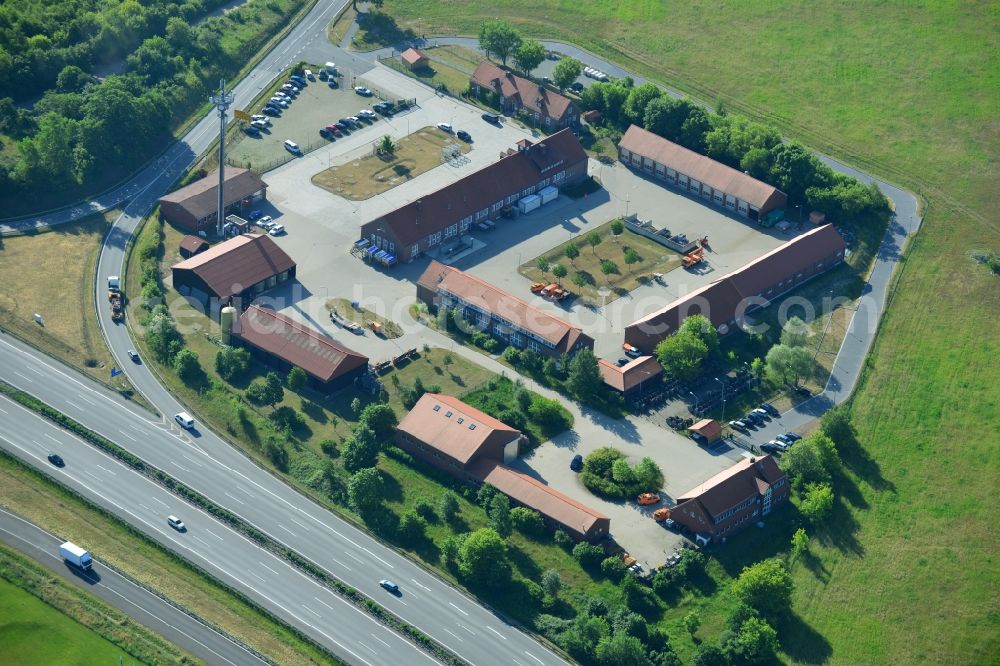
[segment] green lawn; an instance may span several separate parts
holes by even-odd
[[[813,566],[796,565],[795,619],[779,629],[785,660],[795,663],[978,664],[995,662],[998,645],[997,572],[997,527],[989,512],[1000,475],[995,445],[1000,439],[1000,398],[994,361],[1000,354],[1000,282],[970,258],[972,250],[1000,249],[994,204],[1000,99],[996,4],[979,1],[894,3],[772,0],[754,3],[615,3],[593,0],[557,5],[516,0],[472,3],[459,13],[451,3],[389,0],[385,9],[418,33],[476,33],[482,17],[503,15],[531,36],[566,39],[708,102],[775,124],[785,134],[919,192],[926,205],[924,228],[905,260],[852,411],[860,445],[843,453],[852,482],[839,500],[836,527],[813,538]],[[667,613],[667,622],[678,622],[686,603],[704,605],[702,640],[717,638],[726,595],[715,593],[685,601]],[[693,649],[680,628],[672,632],[675,646],[689,658]],[[729,573],[717,568],[722,584]]]
[[[0,607],[3,611],[0,615],[0,664],[44,664],[48,666],[90,666],[94,664],[117,664],[120,656],[124,658],[126,664],[141,663],[95,632],[8,581],[0,579]]]

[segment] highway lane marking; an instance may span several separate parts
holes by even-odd
[[[91,405],[96,406],[96,403],[91,400],[84,395],[79,393],[76,396],[85,402]]]
[[[334,608],[328,604],[317,597],[314,596],[314,599],[321,604],[331,610],[334,610]]]
[[[464,615],[466,616],[470,615],[468,613],[451,602],[448,604],[460,612]]]
[[[197,466],[202,467],[202,463],[201,463],[185,454],[181,453],[182,457],[186,459],[191,462]]]
[[[495,634],[504,640],[507,640],[507,638],[497,631],[490,626],[489,625],[485,625],[487,629],[488,629]]]
[[[155,496],[151,496],[151,500],[152,499],[163,506],[169,509],[169,505],[164,502],[156,497]]]
[[[116,472],[113,471],[99,464],[95,464],[95,466],[110,474],[114,476],[117,476]]]
[[[216,534],[212,531],[206,529],[205,532],[221,541],[224,541],[223,537],[220,536]]]
[[[232,499],[242,505],[245,504],[243,501],[229,493],[225,491],[224,490],[224,494],[228,497]]]
[[[311,529],[293,517],[290,517],[290,520],[301,527],[305,529],[307,532]]]
[[[5,410],[1,408],[0,407],[0,412],[2,412],[3,414],[7,414],[9,413]]]
[[[85,411],[84,408],[73,402],[69,400],[65,400],[65,403],[74,408],[80,411]]]
[[[345,569],[349,571],[353,571],[350,568],[338,560],[334,558],[331,558],[336,564]]]
[[[88,475],[99,482],[99,483],[103,483],[105,481],[98,477],[92,473],[88,470],[83,470],[83,473]]]
[[[394,566],[377,555],[370,550],[366,547],[361,548],[375,559],[376,559],[390,568],[394,568]]]
[[[443,628],[443,630],[450,634],[460,642],[464,642],[464,639],[461,638],[450,630],[446,628]]]
[[[279,523],[277,526],[290,534],[297,539],[297,535],[289,529],[283,525]]]
[[[50,434],[50,433],[45,432],[44,435],[50,439],[58,444],[62,444],[63,442]]]
[[[148,511],[153,511],[147,505],[140,503],[139,502],[139,506],[142,508],[147,510]]]
[[[211,548],[210,544],[196,535],[191,535],[193,539],[194,539],[205,545],[206,547]]]
[[[475,637],[476,633],[464,625],[460,623],[456,623],[459,627],[463,629]]]
[[[524,664],[515,658],[511,656],[511,660],[515,662],[518,666],[525,666]]]
[[[251,570],[248,570],[248,573],[256,578],[262,582],[266,583],[268,581]]]
[[[377,651],[372,648],[364,643],[358,640],[358,644],[364,647],[370,651],[374,654],[378,654]]]
[[[28,366],[28,369],[36,374],[40,376],[44,376],[44,373],[43,373],[39,370],[33,366]]]
[[[29,383],[33,383],[33,380],[25,375],[17,371],[14,371],[14,374],[29,382]]]
[[[374,639],[378,641],[387,647],[391,647],[387,642],[383,640],[373,633],[371,635]]]
[[[304,604],[301,604],[304,609],[308,611],[314,615],[318,618],[322,619],[322,616],[317,612],[310,608]]]
[[[127,433],[123,430],[119,428],[119,433],[123,435],[125,437],[133,441],[134,442],[138,442],[138,439]]]
[[[258,562],[261,566],[276,575],[281,575],[276,571],[262,562]]]
[[[346,554],[353,559],[358,562],[364,564],[365,562],[364,560],[355,555],[351,552],[349,551],[345,551]]]
[[[524,651],[524,655],[525,654],[544,666],[544,662],[530,653],[526,651]]]
[[[427,591],[431,591],[430,588],[420,583],[415,579],[411,578],[411,581],[420,587]]]
[[[240,484],[235,484],[237,489],[245,493],[251,497],[256,497],[253,493],[239,485]]]
[[[175,466],[180,469],[184,471],[184,472],[191,473],[191,470],[188,469],[179,464],[172,460],[170,462]]]

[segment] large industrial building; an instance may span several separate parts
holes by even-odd
[[[417,282],[417,299],[435,311],[441,308],[457,309],[471,326],[519,349],[529,349],[546,356],[559,356],[565,353],[571,354],[585,347],[593,350],[594,340],[578,327],[545,312],[475,276],[433,260]]]
[[[730,332],[733,326],[738,326],[745,315],[753,310],[767,305],[776,298],[834,267],[844,260],[846,247],[843,238],[831,224],[810,231],[782,245],[731,273],[680,298],[627,326],[625,330],[625,341],[641,350],[652,351],[660,341],[677,330],[686,317],[696,314],[704,314],[722,335]]]
[[[213,313],[223,306],[231,304],[242,310],[249,306],[254,299],[270,288],[294,279],[296,271],[296,263],[267,235],[248,235],[233,237],[172,266],[172,282],[174,289],[183,295],[200,302],[208,311]]]
[[[360,237],[403,263],[455,241],[468,232],[474,223],[496,219],[516,208],[517,201],[549,186],[559,187],[585,177],[587,172],[587,155],[577,138],[568,130],[563,130],[533,143],[525,139],[519,142],[516,150],[510,150],[503,154],[500,160],[363,225]]]
[[[451,396],[427,393],[423,395],[397,428],[396,445],[415,457],[464,481],[474,483],[489,483],[508,496],[514,503],[536,510],[553,527],[563,529],[577,539],[596,540],[608,535],[610,519],[530,477],[505,466],[515,460],[523,436],[521,432]]]
[[[752,220],[761,219],[773,210],[786,208],[787,196],[776,188],[728,166],[677,144],[633,124],[619,142],[619,158],[624,164],[642,170],[671,185]]]
[[[181,229],[186,231],[195,232],[216,227],[217,222],[218,206],[218,170],[159,199],[160,213],[163,219]],[[254,173],[246,169],[227,167],[225,171],[224,201],[226,214],[234,213],[243,216],[266,199],[266,184]]]
[[[293,367],[298,367],[305,371],[311,388],[324,393],[330,393],[350,385],[356,378],[367,371],[369,358],[344,346],[313,329],[273,310],[252,305],[244,311],[235,324],[232,333],[234,344],[246,347],[257,360],[286,374]]]

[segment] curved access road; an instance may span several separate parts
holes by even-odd
[[[59,545],[65,540],[52,535],[36,525],[0,508],[0,541],[34,560],[65,581],[90,593],[209,664],[221,666],[266,665],[271,663],[164,599],[119,573],[97,562],[96,567],[97,575],[86,575],[66,564],[58,553]]]

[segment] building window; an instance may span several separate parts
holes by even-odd
[[[411,245],[410,252],[411,258],[416,258],[419,254],[419,244],[415,243]]]
[[[427,238],[427,244],[429,247],[437,244],[441,242],[441,232],[436,232],[431,234]]]
[[[440,405],[436,405],[433,407],[433,411],[438,412],[436,411],[440,411],[441,408]]]
[[[447,419],[448,418],[452,418],[451,417],[453,414],[453,412],[451,411],[447,411],[445,415]]]
[[[546,178],[538,183],[538,187],[541,188],[548,186],[551,180],[550,178]]]
[[[492,205],[492,212],[496,213],[497,212],[502,208],[504,204],[503,200],[497,202]]]
[[[564,180],[566,176],[566,172],[567,171],[563,170],[553,176],[553,182],[558,183]]]
[[[477,221],[482,219],[488,216],[489,212],[489,208],[485,208],[480,210],[475,214],[475,218]]]

